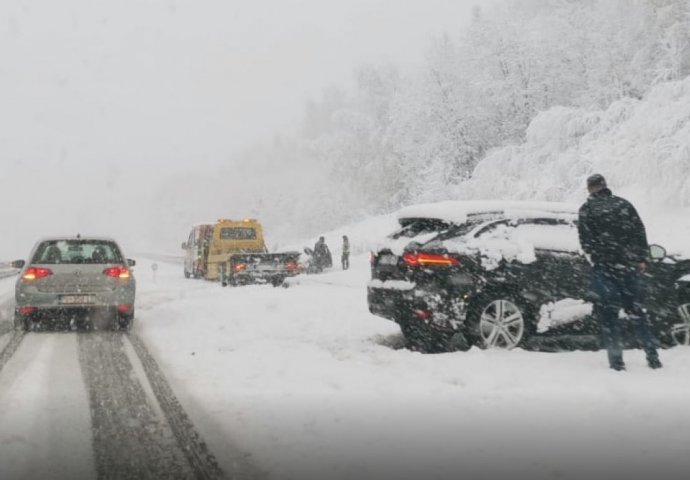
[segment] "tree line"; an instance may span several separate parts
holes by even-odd
[[[373,214],[388,212],[410,203],[446,199],[471,177],[477,164],[493,149],[523,143],[529,124],[539,113],[558,106],[600,110],[623,98],[642,99],[656,84],[685,78],[690,70],[690,0],[522,0],[498,2],[491,10],[474,9],[471,25],[461,32],[442,34],[429,44],[425,62],[413,71],[402,72],[393,65],[363,65],[356,71],[354,88],[332,87],[306,106],[303,121],[297,133],[239,152],[216,178],[237,176],[237,165],[243,165],[242,182],[217,192],[223,202],[252,204],[251,210],[275,232],[289,236],[311,234]]]

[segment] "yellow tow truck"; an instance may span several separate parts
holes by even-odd
[[[193,227],[188,241],[183,243],[182,247],[186,252],[185,264],[193,265],[200,276],[208,280],[221,281],[223,286],[253,283],[271,283],[275,286],[280,285],[286,277],[299,274],[299,252],[268,253],[265,243],[261,224],[254,218],[246,218],[241,220],[220,219],[203,233],[198,232],[199,226]],[[189,268],[185,266],[185,276]]]

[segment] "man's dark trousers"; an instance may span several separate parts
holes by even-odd
[[[656,342],[649,323],[647,316],[640,303],[640,276],[638,272],[628,269],[624,269],[599,265],[593,266],[592,289],[597,297],[594,310],[601,326],[604,343],[608,351],[608,357],[611,368],[624,369],[620,323],[618,316],[619,309],[623,308],[630,321],[634,322],[638,340],[646,354],[648,363],[652,364],[658,362],[658,355],[656,349]]]

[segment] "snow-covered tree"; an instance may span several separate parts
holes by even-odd
[[[356,70],[354,89],[332,87],[306,106],[301,134],[258,150],[244,152],[232,162],[244,165],[244,182],[225,193],[228,202],[241,201],[257,211],[275,209],[270,222],[309,216],[309,221],[296,222],[309,230],[350,221],[360,214],[386,212],[408,203],[477,194],[466,180],[486,175],[485,157],[498,150],[507,163],[492,188],[502,187],[505,194],[518,194],[510,186],[520,184],[521,167],[508,161],[519,144],[545,144],[550,152],[569,151],[556,162],[565,162],[558,174],[582,175],[594,165],[576,156],[578,141],[600,121],[610,122],[609,127],[626,120],[636,102],[644,99],[656,84],[685,78],[690,70],[690,0],[506,0],[489,7],[474,7],[472,25],[463,31],[441,34],[429,44],[426,60],[418,69],[402,73],[391,65],[366,65]],[[570,187],[548,186],[536,180],[520,194],[561,199]],[[671,152],[664,160],[676,175],[683,171],[683,148],[666,145],[660,150]],[[532,161],[548,172],[554,157],[549,154]],[[285,169],[304,172],[301,178],[285,179]],[[550,131],[553,138],[540,137]]]

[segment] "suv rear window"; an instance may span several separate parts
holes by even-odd
[[[427,243],[438,241],[442,241],[450,239],[464,236],[472,230],[483,221],[479,220],[472,220],[458,225],[454,225],[446,230],[442,232],[437,236],[432,239]]]
[[[523,245],[527,244],[531,245],[536,249],[566,252],[578,252],[580,248],[576,225],[573,221],[547,218],[511,220],[497,222],[482,229],[476,233],[476,237],[486,240],[500,239],[503,243],[507,240],[516,244]]]
[[[84,263],[97,264],[124,263],[118,247],[112,242],[101,240],[83,240],[55,240],[45,241],[40,244],[31,262],[35,264],[80,264]]]
[[[419,218],[415,219],[402,219],[400,220],[402,227],[390,235],[390,238],[394,239],[403,238],[413,238],[423,234],[434,233],[438,233],[446,230],[452,226],[449,223],[438,219]]]

